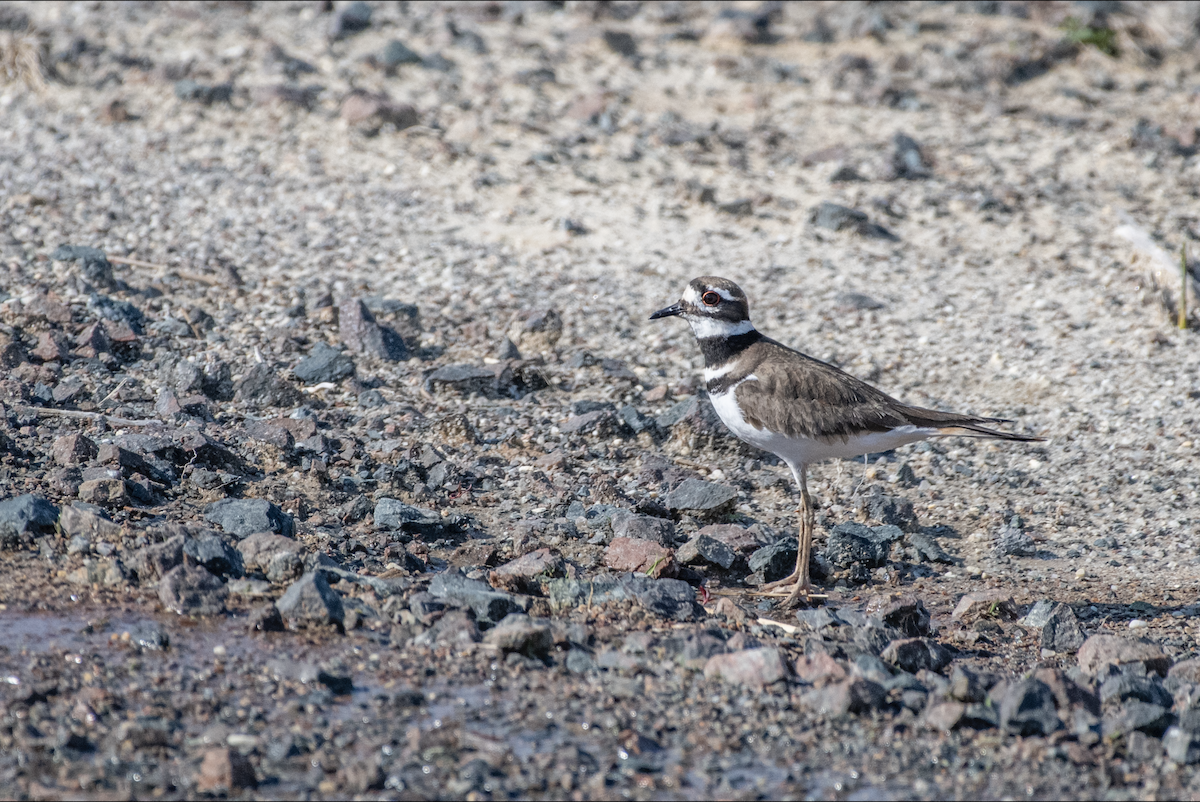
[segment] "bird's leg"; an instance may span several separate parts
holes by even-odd
[[[788,607],[800,601],[809,602],[811,594],[810,571],[809,566],[813,534],[815,527],[815,513],[806,484],[806,478],[802,472],[801,482],[800,532],[798,538],[798,552],[797,565],[793,576],[797,577],[792,591],[785,601],[783,606]]]

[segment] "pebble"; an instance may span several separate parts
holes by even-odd
[[[1113,635],[1097,634],[1089,637],[1078,650],[1077,660],[1080,671],[1089,676],[1106,676],[1111,669],[1119,670],[1127,666],[1136,666],[1148,673],[1156,673],[1162,676],[1166,675],[1171,663],[1170,659],[1159,646],[1146,641],[1129,639]]]
[[[895,240],[899,238],[881,226],[870,222],[867,213],[829,202],[823,202],[812,210],[809,218],[814,226],[835,231],[850,231],[864,237]]]
[[[278,608],[272,601],[254,609],[249,616],[247,623],[247,630],[251,632],[281,632],[286,630],[284,621]]]
[[[533,619],[522,613],[510,613],[484,635],[483,640],[497,647],[504,653],[515,652],[534,658],[545,658],[554,647],[554,641],[549,623]]]
[[[1160,705],[1133,699],[1122,704],[1119,709],[1108,712],[1103,718],[1102,725],[1103,736],[1110,739],[1120,735],[1127,735],[1135,731],[1141,731],[1160,738],[1172,722],[1172,717],[1167,707]]]
[[[867,614],[875,616],[886,624],[893,627],[912,638],[930,635],[931,617],[922,600],[910,594],[875,595],[869,599],[864,609]]]
[[[666,507],[673,512],[683,512],[702,517],[713,517],[731,510],[737,498],[737,491],[729,486],[697,479],[686,479],[667,495],[665,502]]]
[[[125,483],[122,479],[108,478],[100,478],[82,482],[79,487],[78,496],[80,500],[89,503],[113,507],[124,505],[129,501]]]
[[[870,568],[880,567],[887,564],[891,543],[902,538],[903,534],[898,527],[890,525],[871,527],[852,522],[846,522],[833,527],[827,539],[825,556],[834,565],[845,569],[857,564]]]
[[[391,328],[379,325],[361,298],[353,298],[340,304],[338,319],[340,340],[350,353],[363,354],[390,361],[406,361],[410,356],[408,349],[400,335]]]
[[[341,625],[345,617],[345,609],[340,595],[330,587],[322,572],[311,572],[304,575],[290,586],[276,603],[279,612],[290,628],[294,629],[314,625]]]
[[[59,515],[59,509],[42,496],[33,494],[25,494],[0,501],[0,541],[4,540],[3,529],[8,529],[14,537],[22,535],[30,536],[52,532]]]
[[[292,516],[285,513],[273,503],[264,499],[237,499],[225,498],[209,504],[204,509],[204,518],[236,537],[242,538],[258,532],[271,532],[287,537],[291,537],[293,528]]]
[[[817,652],[812,654],[807,654],[797,659],[794,669],[797,677],[801,680],[818,687],[844,680],[847,675],[846,669],[836,660],[828,654],[823,652]]]
[[[651,541],[666,547],[673,546],[676,538],[675,527],[674,523],[668,520],[647,515],[637,515],[621,512],[613,515],[611,519],[611,528],[614,535],[619,537]]]
[[[690,565],[705,563],[719,567],[725,570],[730,569],[739,557],[730,547],[721,541],[706,534],[699,533],[677,550],[676,557],[681,564]]]
[[[196,790],[202,793],[220,794],[258,788],[258,783],[253,766],[249,759],[236,750],[229,748],[216,748],[205,751],[196,780]]]
[[[775,648],[764,647],[743,650],[725,654],[712,655],[704,665],[704,675],[706,680],[721,679],[729,683],[761,688],[787,678],[789,674],[788,667],[781,651]]]
[[[244,564],[242,554],[230,546],[215,533],[185,539],[183,554],[188,557],[192,563],[202,566],[217,576],[225,576],[240,577],[244,575]]]
[[[748,559],[749,568],[756,574],[761,574],[764,582],[770,582],[785,578],[795,570],[799,551],[796,539],[791,537],[785,537],[770,545],[756,550]]]
[[[379,528],[412,533],[427,536],[438,536],[447,526],[447,522],[435,512],[409,505],[392,498],[382,497],[377,500],[373,514],[375,526]]]
[[[225,601],[228,591],[221,579],[202,567],[194,566],[183,563],[169,570],[159,581],[159,599],[166,608],[182,615],[218,615],[225,612]]]
[[[669,576],[675,573],[674,551],[655,542],[636,538],[622,537],[615,537],[604,552],[604,564],[615,571],[641,573],[656,579],[665,575]]]
[[[851,677],[847,679],[805,693],[801,698],[801,703],[816,713],[833,718],[854,714],[867,713],[885,706],[888,692],[882,685],[862,677]]]
[[[956,605],[952,613],[952,619],[969,623],[982,617],[993,618],[1012,621],[1017,619],[1017,607],[1010,594],[999,590],[977,591],[965,594]]]
[[[56,464],[67,466],[75,466],[83,464],[95,457],[97,453],[96,443],[83,434],[71,434],[58,438],[55,442],[53,448],[53,457]]]
[[[919,180],[928,178],[932,176],[932,171],[925,159],[920,146],[914,139],[903,133],[897,132],[894,136],[892,142],[891,165],[894,176],[901,179]]]
[[[298,388],[283,378],[266,363],[259,363],[250,368],[236,386],[235,397],[239,401],[250,402],[258,406],[279,407],[291,407],[304,402],[304,396]]]
[[[525,612],[523,606],[513,594],[496,591],[486,583],[475,579],[470,579],[455,571],[437,574],[430,583],[428,592],[435,598],[469,607],[475,614],[476,621],[486,624],[495,624],[511,613]]]
[[[1014,734],[1026,736],[1035,735],[1049,735],[1064,726],[1056,710],[1055,696],[1048,685],[1036,679],[1025,679],[1010,685],[1000,704],[999,723],[1002,729]]]
[[[951,663],[953,655],[937,641],[925,638],[906,638],[892,641],[880,654],[881,659],[911,674],[924,670],[939,672]]]
[[[355,368],[353,360],[341,351],[323,342],[318,342],[311,350],[308,355],[293,368],[293,374],[301,381],[309,385],[325,382],[336,382],[354,373]]]

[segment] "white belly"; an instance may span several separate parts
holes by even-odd
[[[882,452],[926,439],[939,433],[936,429],[911,426],[903,426],[884,432],[871,432],[846,438],[834,437],[827,439],[793,438],[755,427],[745,421],[735,401],[736,384],[723,394],[710,396],[715,411],[731,432],[741,440],[777,455],[790,465],[796,467],[835,458],[851,458],[871,453]],[[746,381],[757,380],[749,376]]]

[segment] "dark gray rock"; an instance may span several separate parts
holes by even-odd
[[[628,58],[632,58],[637,56],[637,45],[636,41],[632,35],[624,31],[606,30],[603,33],[603,40],[610,50]]]
[[[159,583],[159,598],[166,608],[182,615],[215,615],[224,613],[227,590],[222,580],[202,567],[182,564],[172,569],[163,576]]]
[[[306,384],[314,384],[324,382],[335,382],[354,373],[355,367],[351,358],[339,350],[323,342],[318,342],[311,350],[309,354],[297,364],[293,370],[295,377]]]
[[[1033,735],[1048,735],[1063,727],[1056,709],[1054,693],[1048,685],[1036,679],[1025,679],[1010,686],[1001,701],[999,722],[1002,729],[1014,734],[1026,736]]]
[[[266,363],[259,363],[250,368],[236,386],[235,399],[263,406],[293,407],[303,403],[305,397],[296,386],[282,377]]]
[[[478,622],[492,624],[497,623],[511,613],[524,612],[524,608],[512,594],[495,591],[491,586],[484,582],[468,578],[456,571],[452,571],[436,575],[430,584],[428,592],[435,598],[442,599],[468,607],[473,611]]]
[[[420,64],[424,61],[421,56],[401,42],[393,39],[388,42],[384,47],[379,58],[379,65],[388,70],[394,70],[403,64]]]
[[[657,425],[655,419],[649,416],[644,415],[633,406],[628,404],[620,407],[617,411],[617,417],[619,421],[627,427],[635,434],[645,431],[653,431]]]
[[[498,395],[497,376],[496,372],[483,367],[468,365],[451,365],[434,370],[425,378],[425,388],[429,393],[450,392],[465,396],[472,394],[477,394],[487,397],[494,397]]]
[[[686,565],[692,565],[706,563],[728,570],[738,560],[738,555],[727,545],[721,541],[704,534],[698,534],[676,551],[676,561]]]
[[[1113,705],[1131,700],[1135,700],[1170,708],[1174,703],[1174,699],[1157,677],[1143,677],[1121,674],[1109,678],[1100,685],[1099,694],[1102,704]]]
[[[891,156],[891,167],[896,178],[914,180],[926,179],[932,175],[932,171],[925,159],[920,146],[914,139],[902,133],[897,132],[893,138],[893,146]]]
[[[330,587],[324,573],[315,571],[306,574],[290,586],[276,603],[277,608],[289,627],[294,629],[311,625],[342,625],[345,615],[344,606],[340,595]]]
[[[318,672],[316,678],[317,682],[328,688],[333,694],[338,696],[351,694],[353,690],[353,684],[351,676],[332,674],[323,670]]]
[[[894,240],[898,238],[886,229],[871,222],[866,214],[860,211],[824,201],[811,212],[810,220],[815,226],[836,231],[848,230],[865,237]]]
[[[764,582],[770,582],[785,578],[795,570],[799,551],[796,539],[791,537],[785,537],[770,545],[759,549],[753,552],[748,559],[749,566],[752,572],[761,573]]]
[[[886,625],[893,627],[911,638],[930,635],[931,617],[922,600],[912,595],[905,594],[898,597],[877,597],[868,603],[868,610]]]
[[[1041,630],[1041,648],[1060,652],[1075,652],[1082,646],[1086,639],[1074,611],[1069,605],[1057,604],[1051,612]]]
[[[894,525],[906,531],[912,531],[916,528],[918,523],[913,504],[910,500],[901,497],[880,494],[876,494],[869,497],[867,501],[867,511],[870,518],[886,525]]]
[[[828,627],[837,627],[844,626],[845,622],[838,617],[836,610],[826,607],[796,611],[796,617],[799,622],[815,632],[820,632]]]
[[[954,564],[955,561],[930,534],[922,532],[910,532],[907,536],[907,541],[916,552],[919,558],[924,561],[948,564]]]
[[[988,689],[995,684],[995,676],[988,674],[981,674],[961,666],[955,666],[950,676],[948,695],[955,700],[966,703],[982,703],[986,701]]]
[[[383,497],[377,500],[374,510],[374,523],[377,528],[395,530],[425,536],[435,536],[443,532],[449,525],[448,521],[435,512],[405,504],[395,499]]]
[[[184,539],[183,552],[192,563],[202,566],[215,575],[222,576],[242,577],[244,573],[244,565],[242,555],[214,534]]]
[[[484,642],[492,644],[505,653],[516,652],[532,658],[545,658],[554,647],[554,639],[549,625],[545,622],[533,619],[522,613],[510,613],[483,636]]]
[[[611,528],[614,536],[633,538],[651,541],[670,548],[675,542],[675,525],[671,521],[647,515],[636,515],[620,511],[611,517]]]
[[[36,535],[52,532],[59,515],[59,509],[42,496],[33,494],[23,494],[0,502],[0,544],[10,548],[17,543],[6,544],[2,541],[9,539],[16,541],[30,539]]]
[[[347,300],[340,305],[338,318],[340,339],[349,352],[367,355],[390,361],[403,361],[409,359],[409,351],[400,335],[390,328],[380,325],[361,299],[356,298]]]
[[[880,655],[881,659],[911,674],[924,670],[939,672],[953,661],[953,656],[946,647],[933,640],[922,638],[906,638],[892,641]]]
[[[169,538],[163,542],[144,547],[133,554],[130,560],[130,566],[137,574],[140,581],[145,582],[159,579],[183,562],[183,553],[186,537],[181,534]]]
[[[1168,756],[1175,764],[1186,765],[1200,763],[1200,733],[1185,730],[1179,727],[1170,727],[1165,733],[1162,740]]]
[[[1172,722],[1172,718],[1167,708],[1161,705],[1133,699],[1126,702],[1118,709],[1110,712],[1104,716],[1102,724],[1103,731],[1106,737],[1114,737],[1118,735],[1127,735],[1135,731],[1140,731],[1161,737]]]
[[[371,24],[372,10],[369,4],[363,0],[355,0],[343,7],[336,12],[330,22],[329,36],[331,40],[338,40],[368,29]]]
[[[219,526],[225,531],[240,538],[259,532],[273,532],[286,537],[291,537],[293,530],[293,517],[285,513],[276,505],[264,499],[237,499],[225,498],[209,504],[204,511],[205,519]]]
[[[999,556],[1014,556],[1027,557],[1036,555],[1036,547],[1032,538],[1024,532],[1022,520],[1016,515],[995,534],[993,542],[993,552]]]
[[[695,590],[684,581],[672,579],[651,580],[647,577],[647,583],[635,591],[637,600],[643,607],[665,618],[680,621],[691,621],[703,616],[704,612],[702,607],[695,602]]]
[[[857,564],[870,568],[886,565],[890,550],[891,543],[901,538],[903,534],[898,527],[888,525],[876,527],[869,527],[862,524],[847,522],[835,526],[828,536],[825,554],[827,558],[833,565],[844,568]]]
[[[286,629],[281,613],[274,603],[270,602],[257,608],[251,612],[247,625],[247,630],[251,632],[280,632]]]
[[[714,517],[731,510],[737,499],[737,491],[729,486],[697,479],[686,479],[667,495],[665,502],[667,509],[677,513],[684,512],[702,517]]]

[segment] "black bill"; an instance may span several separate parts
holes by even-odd
[[[654,320],[672,316],[676,316],[682,314],[683,310],[680,304],[678,303],[657,311],[650,316],[649,320]]]

